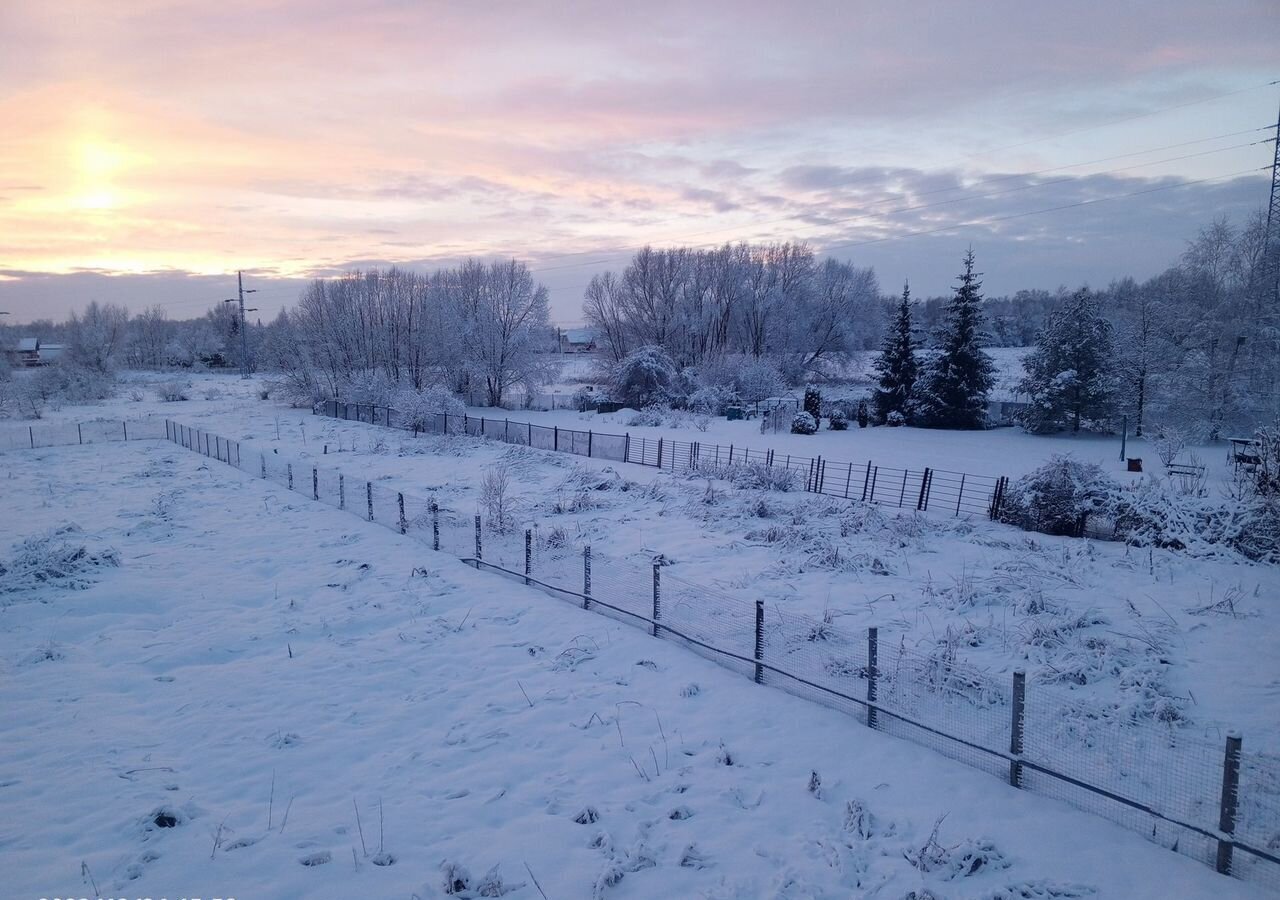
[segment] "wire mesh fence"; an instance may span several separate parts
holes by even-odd
[[[870,727],[923,745],[1030,791],[1053,797],[1137,831],[1156,843],[1243,879],[1280,890],[1280,757],[1248,748],[1232,733],[1221,744],[1195,735],[1177,722],[1126,717],[1082,703],[1054,684],[1029,684],[1020,671],[1007,680],[963,663],[949,648],[922,651],[875,629],[851,631],[829,617],[818,619],[753,602],[682,579],[650,556],[609,557],[559,528],[532,523],[494,522],[484,515],[439,504],[439,498],[402,491],[388,479],[371,480],[176,422],[128,423],[129,440],[163,438],[299,494],[404,534],[477,567],[496,571],[681,646],[756,681],[849,713]],[[126,439],[122,422],[30,432],[25,446],[0,431],[0,448]],[[367,408],[367,420],[394,421],[394,413]]]
[[[771,479],[788,478],[805,491],[899,508],[907,508],[953,516],[972,515],[998,517],[1007,478],[927,468],[914,470],[880,466],[871,461],[859,463],[785,454],[739,446],[673,440],[539,425],[503,418],[439,413],[410,419],[391,407],[327,400],[316,406],[316,412],[329,417],[425,433],[462,433],[546,450],[660,468],[674,472],[694,471],[732,476],[734,467],[761,467],[786,475],[770,474]]]

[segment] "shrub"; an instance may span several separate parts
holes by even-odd
[[[786,383],[779,369],[772,361],[764,359],[751,359],[738,367],[732,381],[736,393],[743,402],[756,403],[781,394],[786,390]]]
[[[837,410],[832,412],[828,419],[828,426],[829,430],[838,431],[848,430],[849,423],[843,411]]]
[[[904,414],[896,410],[890,412],[886,418],[886,424],[891,427],[900,427],[906,425],[906,418]]]
[[[868,406],[865,400],[859,402],[857,409],[857,421],[860,428],[864,428],[868,427],[869,421],[869,413]]]
[[[818,429],[818,420],[806,410],[796,414],[791,423],[791,433],[796,434],[800,434],[811,435],[816,433]]]
[[[463,417],[466,412],[466,407],[458,397],[443,387],[433,386],[422,390],[404,389],[394,396],[394,407],[397,413],[397,423],[403,427],[424,431],[438,431],[436,416],[442,413],[451,416]]]
[[[694,413],[707,416],[721,416],[725,414],[726,408],[734,403],[736,397],[733,392],[721,386],[711,385],[698,388],[688,396],[688,408]]]
[[[820,422],[821,418],[822,397],[820,392],[814,386],[808,386],[805,391],[803,405],[804,412],[808,413],[816,422]]]
[[[1079,535],[1085,517],[1090,513],[1109,510],[1118,486],[1098,465],[1082,462],[1068,455],[1054,455],[1042,466],[1011,484],[1001,511],[1001,520],[1025,529],[1056,535]]]
[[[393,396],[397,393],[397,385],[389,376],[382,372],[367,370],[352,374],[339,386],[341,399],[349,403],[367,404],[390,407]]]
[[[579,412],[585,412],[596,408],[597,404],[597,398],[594,393],[584,386],[579,388],[572,396],[572,404],[574,409]]]
[[[628,427],[655,427],[665,425],[671,411],[669,407],[665,407],[657,404],[650,404],[636,412],[627,420]]]
[[[175,379],[160,383],[156,389],[158,398],[164,402],[178,402],[190,400],[191,383]]]
[[[667,398],[667,393],[676,377],[676,368],[671,359],[661,347],[647,346],[634,351],[616,365],[611,375],[611,396],[616,400],[638,409]]]

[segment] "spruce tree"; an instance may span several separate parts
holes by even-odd
[[[935,337],[937,352],[929,362],[919,383],[917,399],[917,418],[928,427],[960,429],[977,429],[985,426],[987,395],[994,383],[994,363],[982,349],[983,328],[979,274],[974,272],[974,255],[971,248],[964,259],[964,270],[945,314],[944,322]]]
[[[1074,431],[1108,428],[1113,413],[1115,384],[1112,327],[1101,315],[1095,298],[1083,288],[1062,308],[1050,316],[1045,328],[1038,336],[1036,346],[1023,362],[1025,375],[1017,390],[1030,396],[1030,406],[1023,416],[1024,428],[1035,433],[1049,433],[1069,428]]]
[[[874,362],[874,368],[879,374],[879,387],[874,393],[873,400],[876,421],[881,424],[886,423],[891,413],[899,413],[907,423],[912,419],[914,396],[918,374],[912,325],[909,285],[905,284],[894,321],[884,340],[880,354]]]

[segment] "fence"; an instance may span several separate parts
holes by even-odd
[[[1115,718],[1053,686],[1031,685],[1020,671],[1006,681],[959,662],[945,650],[924,652],[871,630],[856,634],[833,623],[742,600],[682,579],[651,560],[610,558],[574,541],[563,529],[490,521],[396,489],[391,484],[347,477],[347,473],[168,421],[119,428],[133,440],[141,429],[303,495],[412,537],[477,567],[499,572],[675,643],[756,681],[849,713],[869,727],[918,743],[1026,789],[1053,797],[1137,831],[1153,841],[1239,878],[1280,890],[1280,757],[1245,748],[1239,735],[1230,732],[1219,745],[1171,724]],[[85,427],[51,426],[61,431],[28,436],[31,447],[60,434],[63,443],[79,443]],[[117,433],[103,423],[101,435]]]
[[[796,485],[809,492],[846,499],[955,516],[966,514],[998,518],[1008,482],[1006,477],[977,475],[927,467],[916,471],[880,466],[872,462],[855,463],[792,455],[728,445],[688,442],[564,428],[495,418],[439,413],[411,422],[392,407],[325,400],[315,410],[324,416],[425,433],[463,433],[542,449],[666,469],[675,472],[714,472],[724,467],[757,465],[789,472]]]
[[[24,426],[12,426],[0,428],[0,450],[31,449],[56,446],[161,439],[166,437],[166,425],[163,419],[119,420],[107,420],[103,419],[80,423],[54,423],[42,422]]]

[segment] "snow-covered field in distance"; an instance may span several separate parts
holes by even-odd
[[[47,584],[0,598],[0,705],[6,712],[0,767],[0,894],[15,897],[109,894],[133,896],[437,897],[445,895],[443,864],[484,896],[575,897],[839,898],[870,895],[964,897],[1248,898],[1262,894],[1134,834],[865,728],[849,718],[743,680],[664,642],[425,549],[421,545],[169,444],[157,442],[0,453],[6,488],[0,547],[74,522],[66,541],[119,555],[73,590]],[[263,441],[273,439],[278,416],[283,448],[317,452],[323,440],[343,441],[343,461],[413,483],[465,481],[477,465],[510,449],[467,442],[464,454],[401,451],[402,439],[348,425],[225,397],[158,410]],[[663,524],[683,517],[674,502]],[[923,847],[931,864],[912,866]]]

